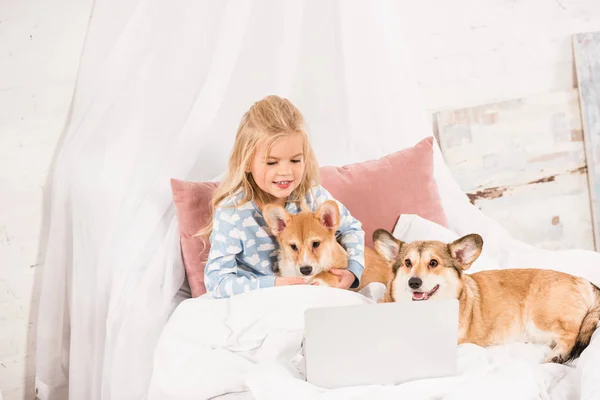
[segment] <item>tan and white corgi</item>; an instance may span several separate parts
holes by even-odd
[[[437,241],[417,241],[410,243],[401,242],[385,230],[379,229],[373,235],[374,247],[389,263],[393,275],[388,283],[386,294],[382,302],[418,301],[455,298],[459,300],[459,343],[471,343],[482,346],[505,344],[511,342],[521,342],[546,344],[553,349],[544,362],[564,363],[576,359],[588,345],[600,319],[600,289],[585,279],[552,270],[526,269],[489,270],[470,274],[464,273],[480,255],[483,245],[482,237],[476,234],[467,235],[451,243],[444,243]]]
[[[328,286],[335,287],[339,281],[339,277],[328,271],[332,268],[348,268],[348,254],[342,246],[336,239],[336,234],[340,221],[339,207],[334,200],[325,201],[315,212],[304,211],[291,216],[283,207],[271,204],[264,206],[263,215],[271,231],[275,235],[280,248],[277,275],[285,277],[310,277],[308,282]],[[391,276],[391,271],[388,266],[386,260],[371,248],[365,246],[365,268],[361,278],[359,287],[351,290],[359,290],[372,282],[379,282],[386,284]]]

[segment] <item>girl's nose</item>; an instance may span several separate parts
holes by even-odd
[[[287,165],[281,165],[279,169],[278,170],[278,174],[281,175],[289,175],[291,174],[291,170],[290,166],[286,164]]]

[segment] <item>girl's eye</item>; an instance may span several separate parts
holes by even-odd
[[[409,268],[412,266],[411,261],[408,259],[406,259],[405,262],[406,267]]]
[[[295,163],[299,163],[303,161],[301,160],[293,160],[290,162]]]
[[[312,247],[315,249],[319,247],[320,243],[321,242],[316,241],[314,243],[313,241]]]
[[[268,164],[266,165],[273,165],[277,164],[277,162],[271,161],[266,163]]]
[[[293,249],[291,250],[297,251],[298,249],[296,245],[295,244],[291,244],[290,247]]]
[[[430,260],[429,266],[433,268],[437,266],[438,265],[438,261],[434,259]]]

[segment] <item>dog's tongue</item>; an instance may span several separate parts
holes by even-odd
[[[424,299],[426,297],[426,293],[420,292],[413,292],[413,299],[420,300]]]

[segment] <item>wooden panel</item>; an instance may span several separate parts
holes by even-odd
[[[594,244],[585,155],[577,90],[573,90],[464,109],[440,112],[436,116],[438,140],[446,162],[460,186],[484,213],[502,224],[514,237],[534,245],[546,248],[575,248],[594,249]]]
[[[589,180],[594,236],[597,247],[600,243],[600,32],[573,35],[573,44],[575,64],[581,107],[582,122],[584,134],[587,159],[589,170]]]

